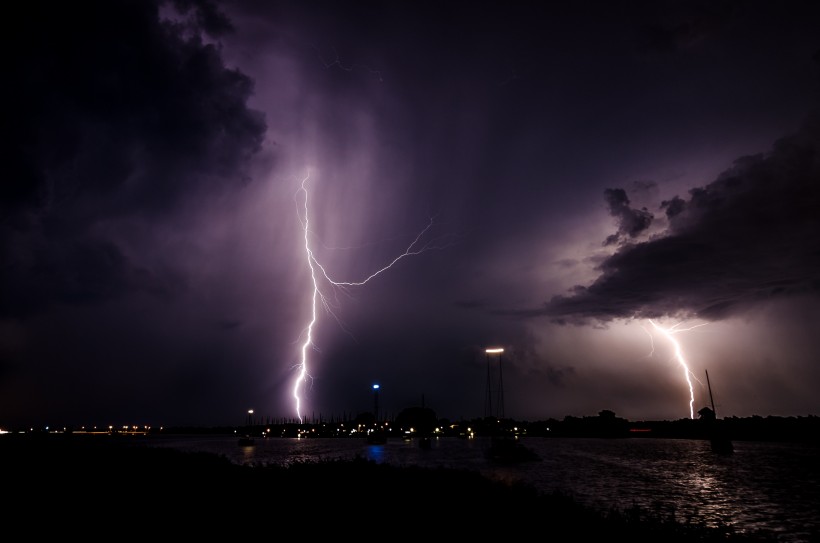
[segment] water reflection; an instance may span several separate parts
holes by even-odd
[[[604,509],[614,505],[623,509],[635,506],[683,522],[691,522],[712,526],[728,526],[741,533],[764,529],[780,533],[778,541],[793,542],[817,541],[820,533],[820,488],[817,483],[820,466],[817,461],[819,449],[816,445],[757,443],[740,443],[732,457],[713,455],[708,442],[684,440],[528,440],[528,444],[548,462],[541,466],[527,466],[526,477],[545,490],[562,489],[585,503]]]
[[[365,457],[370,460],[380,463],[385,462],[386,458],[385,445],[381,444],[369,444],[366,448],[366,453]]]
[[[239,447],[242,457],[242,464],[252,464],[254,461],[256,450],[255,445],[243,445]]]
[[[183,449],[215,452],[243,464],[287,464],[295,462],[363,457],[381,463],[476,470],[494,479],[523,480],[546,492],[560,490],[587,504],[606,510],[614,507],[625,509],[635,506],[662,516],[710,526],[732,526],[738,533],[762,529],[780,533],[779,543],[802,543],[819,540],[820,528],[820,448],[816,445],[738,442],[731,458],[712,454],[708,441],[663,439],[568,439],[526,438],[526,443],[543,461],[511,466],[495,466],[488,462],[484,454],[486,443],[479,439],[438,438],[427,451],[413,441],[391,440],[384,444],[369,444],[360,439],[328,438],[297,439],[283,438],[258,439],[252,448],[237,447],[235,439],[208,438],[157,438],[154,442]]]

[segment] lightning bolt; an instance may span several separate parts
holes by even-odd
[[[321,61],[326,69],[328,69],[335,66],[344,71],[353,72],[358,67],[363,68],[378,78],[379,82],[384,82],[381,71],[372,68],[363,64],[352,64],[347,66],[342,63],[338,53],[334,47],[335,60],[329,62],[322,56],[318,48],[319,47],[314,47]]]
[[[668,328],[664,328],[651,319],[648,320],[655,330],[659,332],[671,342],[674,348],[674,358],[678,361],[684,372],[684,377],[688,386],[690,397],[689,404],[690,418],[694,419],[694,390],[691,378],[694,374],[691,371],[680,344],[673,336],[676,334],[689,331],[706,325],[706,323],[697,324],[687,328],[678,328],[682,323],[678,323]],[[654,343],[651,350],[654,352]],[[652,338],[650,333],[650,339]]]
[[[321,288],[322,279],[333,289],[345,290],[351,287],[361,287],[392,267],[402,259],[434,249],[441,249],[450,245],[446,238],[436,238],[423,243],[423,239],[433,226],[433,217],[427,225],[414,239],[404,251],[378,270],[357,281],[338,281],[333,279],[323,265],[318,261],[311,245],[311,235],[308,200],[309,196],[307,185],[310,175],[309,171],[303,178],[294,198],[300,205],[299,219],[302,226],[305,255],[309,269],[312,283],[311,306],[311,318],[303,330],[304,341],[301,346],[300,361],[296,364],[297,374],[292,391],[297,417],[303,423],[301,390],[311,377],[308,371],[308,354],[310,348],[316,349],[313,340],[313,333],[318,321],[320,304],[341,326],[341,323],[333,310],[333,305]]]

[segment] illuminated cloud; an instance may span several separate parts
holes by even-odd
[[[676,197],[663,203],[658,211],[666,211],[668,230],[656,238],[624,245],[599,265],[600,276],[589,286],[576,286],[571,294],[555,296],[541,308],[528,314],[549,316],[558,321],[574,321],[648,318],[669,315],[717,320],[740,314],[757,305],[783,298],[816,297],[820,291],[820,223],[817,213],[820,205],[820,127],[817,117],[811,117],[796,134],[778,140],[769,153],[740,158],[713,182],[689,191],[688,198]],[[652,215],[630,209],[623,190],[607,190],[605,194],[612,213],[620,218],[618,236],[640,231]]]

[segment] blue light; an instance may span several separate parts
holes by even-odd
[[[376,390],[380,388],[380,385],[378,384],[374,384],[373,383],[372,387],[375,391]]]

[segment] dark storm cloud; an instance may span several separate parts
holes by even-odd
[[[624,236],[634,238],[646,230],[651,224],[654,217],[647,209],[634,209],[630,207],[630,202],[624,189],[605,189],[604,194],[605,199],[609,207],[610,214],[619,219],[619,228],[618,233],[608,237],[604,243],[606,245],[610,245],[617,242]]]
[[[622,247],[599,266],[600,276],[589,286],[576,286],[569,296],[557,296],[533,314],[547,315],[564,322],[669,315],[689,316],[715,320],[735,315],[757,304],[779,298],[798,296],[817,296],[820,289],[820,182],[820,119],[812,116],[795,135],[778,140],[769,154],[744,157],[706,186],[690,190],[688,199],[677,197],[663,204],[669,219],[668,231],[661,238]],[[620,191],[607,191],[607,198],[613,210],[624,210],[625,195]]]
[[[219,10],[215,3],[207,0],[173,0],[172,4],[180,16],[183,16],[190,20],[188,26],[193,33],[198,33],[200,30],[212,37],[219,37],[234,30],[233,25],[227,16]]]
[[[743,7],[732,1],[704,1],[700,2],[668,2],[648,6],[651,19],[641,26],[638,33],[641,45],[646,49],[666,53],[670,53],[691,47],[722,31],[731,21],[733,15]]]
[[[0,217],[3,227],[0,245],[3,315],[22,315],[57,301],[76,303],[102,300],[132,288],[167,294],[171,279],[130,260],[121,246],[108,234],[108,221],[164,217],[202,190],[219,190],[247,182],[246,161],[258,150],[266,131],[263,115],[245,106],[252,91],[252,81],[242,73],[225,68],[218,47],[204,43],[202,34],[217,35],[229,31],[230,24],[209,2],[175,2],[180,18],[175,22],[160,19],[158,3],[146,1],[92,2],[29,2],[20,4],[11,17],[3,41],[6,53],[5,94],[4,181],[0,188]]]

